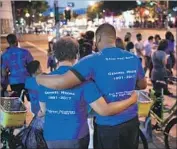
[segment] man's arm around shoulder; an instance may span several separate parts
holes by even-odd
[[[107,116],[114,115],[120,113],[125,110],[129,108],[129,107],[137,102],[138,96],[137,98],[137,94],[135,91],[131,96],[130,98],[120,101],[108,103],[106,103],[105,99],[102,97],[99,98],[99,99],[89,105],[93,108],[93,110],[96,112],[100,115],[103,116]]]

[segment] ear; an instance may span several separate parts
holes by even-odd
[[[97,35],[96,38],[96,42],[100,42],[101,40],[101,35]]]

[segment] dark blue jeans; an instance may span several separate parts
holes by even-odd
[[[98,137],[97,138],[93,140],[97,141],[97,144],[95,141],[94,145],[94,149],[138,149],[139,139],[139,122],[138,117],[136,117],[122,124],[113,126],[104,126],[96,124],[96,130],[95,128],[96,134],[94,137]]]
[[[47,141],[48,149],[88,149],[89,143],[90,138],[89,140],[89,133],[86,137],[76,140],[63,140],[51,141]]]

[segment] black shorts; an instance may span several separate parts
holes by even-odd
[[[30,101],[30,97],[29,96],[28,91],[29,90],[25,89],[25,84],[23,83],[19,83],[21,84],[11,84],[10,87],[11,85],[11,90],[15,92],[16,92],[18,98],[19,97],[20,97],[22,90],[25,90],[26,91],[25,95],[28,101]],[[24,95],[22,98],[22,101],[24,101]]]
[[[138,117],[136,117],[122,124],[114,126],[108,126],[96,125],[96,129],[93,131],[96,131],[96,135],[93,137],[96,137],[95,141],[98,141],[94,143],[94,148],[97,149],[138,149],[139,139],[139,122]]]

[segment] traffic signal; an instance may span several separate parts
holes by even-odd
[[[71,18],[71,10],[65,10],[65,18],[66,20],[70,20]]]
[[[58,23],[59,19],[59,17],[58,6],[55,2],[54,6],[55,16],[55,23]]]
[[[67,6],[70,7],[74,7],[76,5],[72,2],[68,2]]]

